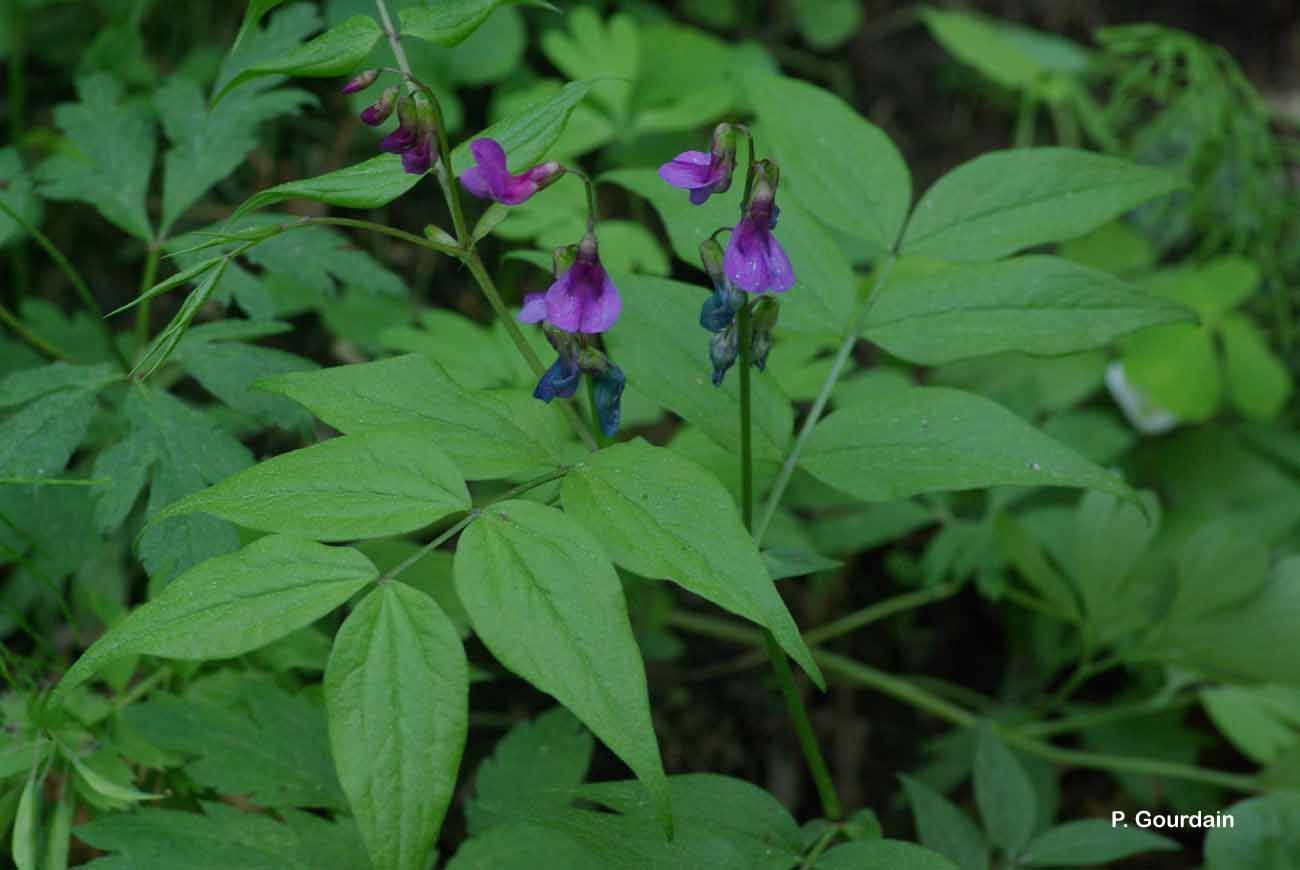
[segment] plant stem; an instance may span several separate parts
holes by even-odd
[[[755,542],[760,544],[774,516],[795,469],[797,462],[826,406],[834,388],[849,359],[870,311],[894,264],[896,257],[891,252],[882,266],[867,298],[860,306],[857,315],[843,339],[824,382],[774,482],[762,515],[754,531]]]
[[[141,278],[139,290],[136,296],[142,296],[154,285],[161,253],[161,244],[157,242],[150,242],[148,249],[148,254]],[[145,299],[137,310],[135,329],[135,341],[137,349],[143,349],[149,341],[150,310],[151,299]]]
[[[586,387],[593,434],[599,449],[608,446],[610,440],[604,434],[602,430],[596,403],[594,382],[591,377],[586,377]]]
[[[63,351],[32,331],[12,312],[0,303],[0,321],[9,327],[15,334],[42,353],[57,361],[74,362],[74,360]]]
[[[840,827],[836,825],[828,828],[818,839],[800,863],[799,870],[812,870],[821,856],[840,833]]]
[[[782,693],[788,713],[818,793],[824,815],[833,821],[841,818],[841,805],[784,652],[770,631],[763,631],[764,645]],[[753,529],[753,501],[751,425],[751,303],[747,298],[737,313],[737,328],[739,332],[740,432],[742,516],[746,529]]]
[[[957,593],[962,585],[957,583],[948,583],[887,598],[872,605],[811,630],[804,635],[805,640],[810,646],[820,644],[858,629],[873,622],[901,612],[945,599]]]
[[[382,26],[399,67],[405,75],[411,76],[411,67],[400,41],[400,36],[394,25],[385,0],[375,0]]]
[[[1049,721],[1029,723],[1017,729],[1018,733],[1031,737],[1044,737],[1065,733],[1069,733],[1128,719],[1152,715],[1163,712],[1178,710],[1192,705],[1195,701],[1194,696],[1186,696],[1163,704],[1153,703],[1149,701],[1124,706],[1092,711]]]
[[[1061,748],[1030,736],[1020,730],[997,726],[996,730],[1006,742],[1026,752],[1065,767],[1076,767],[1124,773],[1135,773],[1205,783],[1243,792],[1264,792],[1268,786],[1255,777],[1202,768],[1195,765]],[[836,674],[850,681],[875,690],[960,727],[973,727],[980,721],[980,717],[903,679],[878,670],[841,655],[822,650],[813,650],[814,659],[828,672]],[[763,643],[763,633],[726,619],[677,611],[669,614],[668,623],[702,635],[749,644]]]
[[[339,226],[364,229],[402,240],[414,245],[447,255],[459,257],[460,253],[458,248],[440,243],[431,239],[375,222],[348,218],[326,217],[311,217],[300,223],[304,225],[313,224]],[[289,224],[286,229],[296,228],[296,224]]]

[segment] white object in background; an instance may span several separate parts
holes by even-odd
[[[1128,380],[1121,362],[1115,361],[1108,366],[1105,375],[1105,383],[1111,395],[1135,429],[1146,435],[1156,435],[1164,433],[1176,427],[1180,421],[1173,413],[1159,406]]]

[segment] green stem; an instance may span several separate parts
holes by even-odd
[[[1102,770],[1115,773],[1134,773],[1209,784],[1243,792],[1264,792],[1268,786],[1255,777],[1207,769],[1193,765],[1061,748],[1027,735],[1021,731],[1000,726],[996,728],[1006,742],[1026,752],[1062,766]],[[975,727],[981,717],[903,679],[875,669],[849,658],[823,650],[814,650],[814,658],[825,671],[874,690],[963,728]],[[763,643],[764,633],[725,619],[677,611],[667,617],[670,624],[701,635],[748,644]]]
[[[856,630],[869,624],[892,615],[945,599],[957,593],[962,585],[957,583],[947,583],[913,592],[891,597],[809,631],[804,636],[805,642],[811,646],[823,643]]]
[[[574,167],[566,167],[566,171],[578,177],[584,185],[588,209],[587,230],[593,233],[598,214],[595,186],[593,180],[581,169]]]
[[[833,821],[841,818],[841,805],[828,769],[784,652],[770,631],[763,631],[764,645],[782,693],[790,719],[818,793],[824,815]],[[751,307],[748,298],[737,313],[737,328],[739,332],[740,422],[742,517],[747,529],[753,529],[753,501],[751,425],[751,377],[752,350],[750,333]]]
[[[315,224],[347,227],[364,229],[405,241],[411,244],[450,256],[460,256],[459,248],[437,242],[426,237],[414,234],[379,223],[357,219],[330,217],[310,217],[303,224]],[[286,228],[295,228],[292,224]]]
[[[0,210],[22,227],[49,256],[69,281],[89,311],[94,315],[111,350],[117,358],[124,371],[129,371],[131,367],[115,341],[113,331],[103,319],[103,313],[88,285],[73,265],[55,244],[42,232],[0,199]]]
[[[839,834],[841,829],[838,825],[834,825],[825,830],[800,863],[799,870],[812,870],[816,865],[818,860]]]
[[[797,462],[826,406],[833,390],[849,359],[869,313],[895,262],[895,255],[891,252],[881,268],[868,297],[859,307],[859,311],[843,339],[824,382],[774,482],[761,518],[754,531],[755,542],[760,544],[774,516],[795,469]]]
[[[1029,723],[1018,728],[1017,732],[1025,736],[1034,737],[1044,737],[1080,731],[1133,718],[1154,715],[1159,713],[1183,709],[1195,703],[1194,696],[1186,696],[1163,704],[1146,701],[1136,704],[1104,709],[1048,721]]]
[[[603,448],[609,445],[610,439],[603,434],[596,403],[594,380],[590,377],[586,377],[587,396],[592,426],[592,432],[597,444],[598,448]]]
[[[137,298],[154,286],[161,254],[161,243],[151,242],[148,248],[148,254],[142,274]],[[150,333],[150,299],[146,299],[138,306],[135,327],[135,341],[137,349],[142,349],[147,345]]]
[[[15,334],[42,353],[57,361],[70,362],[74,361],[71,357],[48,341],[32,331],[12,312],[5,306],[0,303],[0,321],[9,327]]]

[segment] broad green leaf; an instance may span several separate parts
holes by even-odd
[[[452,458],[470,480],[497,478],[533,470],[559,467],[567,462],[567,429],[557,410],[546,406],[521,390],[473,391],[462,388],[434,362],[415,354],[380,361],[281,376],[260,382],[260,388],[288,396],[337,429],[351,436],[400,426],[417,429]]]
[[[1220,324],[1219,333],[1223,348],[1225,383],[1230,400],[1244,416],[1254,419],[1270,419],[1276,416],[1284,406],[1293,389],[1291,377],[1286,367],[1271,350],[1262,331],[1245,315],[1235,314],[1224,318]]]
[[[295,50],[311,35],[320,31],[324,25],[315,5],[298,2],[290,4],[273,15],[264,28],[254,24],[241,31],[237,42],[222,61],[213,86],[214,91],[220,90],[243,71],[259,65],[278,62]],[[264,80],[256,85],[245,88],[246,92],[262,90],[269,82]]]
[[[1174,841],[1141,828],[1125,826],[1116,828],[1108,819],[1085,819],[1066,823],[1043,832],[1033,839],[1021,853],[1020,863],[1033,867],[1067,867],[1105,865],[1140,853],[1154,851],[1177,851],[1180,847]]]
[[[572,790],[584,782],[590,762],[593,745],[591,734],[564,707],[556,707],[531,720],[520,723],[496,744],[491,756],[481,762],[474,776],[475,794],[465,805],[466,818],[471,836],[506,821],[526,818],[535,812],[567,807],[572,798]]]
[[[1223,380],[1212,331],[1206,327],[1187,324],[1169,324],[1152,328],[1132,336],[1124,341],[1122,361],[1124,376],[1147,398],[1160,407],[1183,419],[1195,422],[1203,421],[1211,417],[1219,406],[1223,390]]]
[[[951,261],[990,261],[1031,246],[1071,239],[1095,229],[1143,203],[1183,187],[1184,182],[1169,173],[1110,156],[1075,149],[1050,147],[991,152],[957,167],[937,181],[918,202],[903,236],[901,252],[910,255],[930,256]]]
[[[921,493],[981,488],[999,485],[1084,487],[1131,499],[1132,493],[1120,478],[1087,461],[995,403],[976,395],[945,388],[900,388],[887,386],[878,390],[872,402],[849,406],[826,417],[816,428],[800,464],[823,482],[866,501],[887,501]]]
[[[1033,786],[1020,762],[988,725],[980,728],[974,762],[974,792],[980,814],[992,842],[1014,856],[1028,843],[1036,828],[1038,811],[1037,800]]]
[[[262,870],[317,870],[328,867],[367,868],[366,855],[354,824],[348,819],[330,821],[305,811],[281,810],[283,823],[263,814],[251,813],[219,803],[202,803],[203,814],[168,809],[145,809],[137,812],[104,815],[75,829],[77,838],[109,854],[92,862],[96,870],[138,870],[147,866],[172,870],[206,870],[235,867]]]
[[[839,561],[825,557],[813,552],[783,547],[770,547],[762,550],[761,555],[773,580],[804,576],[818,572],[832,570],[842,565]]]
[[[373,18],[367,15],[358,15],[347,19],[280,58],[247,68],[222,86],[213,96],[213,104],[219,103],[226,94],[246,81],[269,75],[290,75],[302,77],[324,77],[343,76],[353,71],[363,62],[382,35],[382,31]]]
[[[399,14],[401,35],[419,39],[444,47],[452,47],[469,37],[491,14],[496,8],[507,3],[533,2],[531,0],[442,0],[434,4],[420,5],[402,9]],[[550,6],[543,2],[534,5]]]
[[[473,139],[490,138],[497,140],[505,150],[511,171],[521,171],[539,161],[558,139],[575,107],[581,102],[591,88],[592,82],[581,81],[568,83],[554,95],[492,125],[458,146],[452,153],[452,172],[458,176],[474,163],[469,147]]]
[[[229,220],[234,221],[251,211],[289,199],[302,199],[354,209],[372,209],[385,205],[403,195],[417,184],[422,177],[403,170],[399,155],[381,154],[360,163],[316,177],[286,182],[253,195],[232,213]]]
[[[862,5],[854,0],[800,0],[796,4],[798,27],[805,41],[815,49],[824,50],[832,49],[850,38],[860,28],[863,18]]]
[[[761,146],[774,148],[781,165],[781,188],[822,221],[864,243],[877,253],[893,249],[906,220],[911,197],[911,177],[896,147],[883,132],[833,94],[798,79],[752,73],[743,79],[752,105],[762,124]]]
[[[1102,347],[1118,337],[1149,326],[1194,318],[1192,311],[1160,297],[1147,294],[1109,275],[1048,256],[1026,256],[993,263],[951,267],[919,278],[887,283],[875,295],[865,329],[865,337],[909,362],[931,365],[1007,351],[1046,355],[1059,355]]]
[[[1269,549],[1250,528],[1230,515],[1204,524],[1181,543],[1175,555],[1177,583],[1173,601],[1169,606],[1170,618],[1198,617],[1241,603],[1258,592],[1268,581],[1272,558]]]
[[[960,11],[923,8],[920,18],[936,39],[959,60],[972,66],[999,85],[1016,90],[1032,88],[1046,71],[1036,58],[1010,38],[1008,30],[1000,23]]]
[[[989,846],[983,833],[967,815],[941,794],[919,780],[903,775],[901,779],[908,802],[911,808],[920,842],[928,848],[945,856],[963,870],[987,870],[989,859]]]
[[[551,866],[576,868],[597,867],[606,868],[599,853],[565,831],[555,829],[548,823],[514,822],[495,826],[464,841],[446,866],[447,870],[536,870],[539,855],[544,855]]]
[[[122,714],[132,730],[158,748],[185,758],[184,773],[198,784],[220,793],[245,795],[252,803],[266,808],[317,807],[341,810],[348,808],[330,756],[325,713],[320,703],[302,695],[295,696],[269,685],[259,685],[246,691],[238,706],[227,707],[200,700],[160,693],[125,709]]]
[[[59,105],[54,110],[54,121],[67,137],[67,147],[58,151],[37,168],[41,196],[53,199],[82,201],[93,205],[106,219],[136,238],[149,241],[153,235],[146,207],[146,199],[156,143],[151,114],[146,104],[138,100],[124,100],[123,85],[105,73],[78,80],[77,89],[79,102]]]
[[[35,178],[24,166],[17,149],[7,147],[0,149],[0,202],[16,213],[21,220],[34,226],[39,224],[43,213],[42,205],[35,192]],[[27,234],[21,222],[15,220],[7,213],[0,211],[0,247]]]
[[[172,505],[150,521],[201,511],[255,529],[329,541],[386,536],[420,529],[450,514],[471,508],[464,480],[450,459],[424,433],[409,431],[382,431],[343,436],[269,459]]]
[[[1247,757],[1261,765],[1273,764],[1300,742],[1300,689],[1280,686],[1261,686],[1255,687],[1226,685],[1202,689],[1199,694],[1200,701],[1217,728]]]
[[[100,669],[126,656],[141,654],[183,659],[230,658],[254,650],[312,622],[339,606],[375,577],[374,566],[360,554],[348,548],[334,548],[286,537],[273,536],[260,539],[237,552],[208,560],[173,580],[157,597],[137,608],[98,639],[67,671],[56,688],[56,696],[63,696],[95,675]]]
[[[1300,860],[1300,842],[1296,833],[1300,828],[1300,798],[1292,793],[1277,793],[1236,802],[1222,811],[1234,821],[1232,826],[1215,828],[1209,831],[1204,842],[1205,870],[1286,870]]]
[[[38,840],[40,809],[40,789],[42,782],[37,779],[37,767],[33,765],[22,789],[13,823],[11,842],[11,856],[17,870],[37,870],[38,854]]]
[[[713,386],[708,351],[709,333],[698,327],[699,308],[708,295],[703,288],[659,278],[623,274],[612,276],[623,298],[623,316],[605,338],[613,360],[617,362],[637,391],[698,427],[721,446],[739,450],[739,378],[736,371],[729,372],[721,388]],[[752,387],[753,452],[755,460],[780,461],[791,436],[793,415],[790,404],[768,374],[753,372]]]
[[[404,584],[384,583],[351,613],[336,637],[324,679],[331,745],[338,773],[375,867],[387,870],[421,870],[429,866],[430,854],[452,795],[465,742],[468,717],[468,671],[463,649],[454,627],[429,596]]]
[[[812,215],[797,202],[792,200],[782,204],[776,236],[791,259],[797,279],[795,286],[781,297],[780,327],[784,331],[840,336],[848,325],[856,296],[856,278],[840,250]],[[699,244],[721,227],[730,226],[736,222],[739,193],[735,190],[723,195],[715,195],[702,206],[691,205],[686,193],[664,183],[652,169],[624,169],[603,174],[600,180],[614,183],[650,201],[667,229],[674,252],[681,260],[697,268],[700,264]],[[697,322],[697,313],[688,322]]]
[[[881,839],[847,843],[830,849],[814,865],[817,870],[954,870],[957,866],[941,855],[914,844],[897,840]]]
[[[621,120],[627,117],[633,85],[637,81],[641,59],[640,41],[636,21],[626,13],[616,12],[603,21],[596,9],[578,5],[567,15],[566,28],[556,28],[545,31],[541,39],[541,48],[546,57],[570,79],[591,80],[595,83],[594,100],[602,104],[613,119]]]
[[[234,410],[247,414],[266,425],[278,426],[282,429],[304,431],[310,428],[310,416],[287,398],[252,389],[253,383],[262,379],[292,372],[317,370],[315,362],[283,351],[231,341],[190,341],[195,337],[192,329],[187,339],[182,341],[174,356],[185,370],[207,390]]]
[[[774,585],[750,535],[742,525],[734,501],[713,475],[677,454],[639,440],[605,448],[574,468],[565,478],[562,489],[565,509],[594,533],[617,564],[643,577],[671,580],[719,606],[767,628],[785,650],[821,686],[822,676]]]
[[[479,638],[505,666],[564,704],[632,769],[651,794],[666,826],[670,824],[667,786],[652,725],[642,659],[631,629],[620,581],[596,537],[563,512],[530,502],[509,500],[486,509],[462,534],[457,550],[455,568],[456,588]]]
[[[15,412],[0,424],[0,478],[35,478],[55,475],[64,470],[70,458],[85,436],[96,407],[96,389],[73,388],[50,393]]]
[[[165,157],[164,164],[161,232],[165,234],[178,218],[213,185],[233,172],[258,145],[257,128],[262,121],[293,112],[314,101],[311,95],[299,90],[279,90],[258,93],[250,89],[209,108],[197,83],[191,78],[178,75],[168,78],[152,99],[168,139],[172,144]]]
[[[231,52],[236,51],[245,37],[257,27],[263,17],[272,9],[281,4],[285,0],[249,0],[247,8],[239,30],[234,41],[231,46]]]

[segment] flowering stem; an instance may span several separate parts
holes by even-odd
[[[375,0],[377,9],[381,20],[382,26],[400,70],[409,78],[411,74],[411,68],[400,40],[400,35],[394,25],[385,0]]]
[[[824,382],[774,482],[762,515],[754,531],[755,541],[761,544],[764,535],[772,520],[792,476],[798,460],[829,401],[830,396],[851,355],[869,313],[895,262],[896,254],[890,253],[882,266],[867,298],[860,306],[858,313],[843,339]]]
[[[824,758],[815,736],[806,710],[784,652],[770,631],[763,631],[764,645],[785,701],[788,713],[819,796],[824,816],[835,821],[841,816],[841,806]],[[752,359],[751,326],[751,302],[747,298],[737,313],[739,340],[741,482],[741,512],[746,529],[753,529],[753,489],[751,415],[751,370]]]
[[[156,242],[150,242],[137,296],[142,296],[154,285],[161,254],[161,245]],[[149,323],[150,299],[145,299],[137,310],[135,330],[136,348],[142,348],[148,343],[149,335]]]
[[[566,171],[578,177],[582,180],[585,189],[588,209],[587,226],[588,232],[593,232],[597,218],[597,204],[594,184],[590,176],[580,169],[573,167],[566,167]]]

